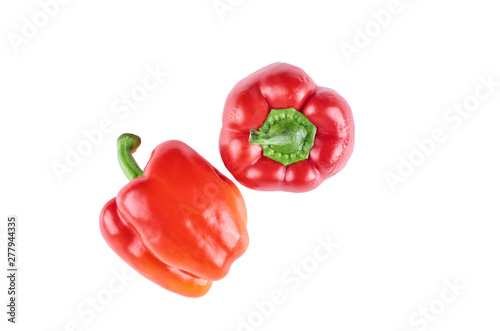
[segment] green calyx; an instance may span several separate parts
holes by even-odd
[[[117,141],[117,145],[118,159],[120,166],[126,177],[130,180],[143,176],[143,172],[136,162],[132,155],[141,144],[141,139],[137,135],[125,133],[120,136]]]
[[[259,131],[252,129],[250,132],[249,142],[253,145],[262,145],[263,155],[286,166],[307,159],[310,151],[314,144],[314,140],[316,132],[316,127],[308,120],[306,116],[292,108],[286,109],[272,109],[264,123],[259,129]]]

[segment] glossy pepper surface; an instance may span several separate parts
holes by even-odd
[[[219,147],[222,159],[226,167],[241,184],[253,189],[269,191],[276,190],[295,192],[302,192],[314,189],[324,181],[337,173],[345,166],[353,151],[354,143],[354,122],[351,110],[347,102],[335,91],[329,88],[317,86],[311,78],[300,68],[284,63],[274,63],[259,70],[237,83],[227,97],[223,113],[223,125],[219,140]]]
[[[130,182],[119,191],[116,198],[111,199],[104,207],[100,216],[100,227],[102,235],[110,247],[127,263],[146,278],[171,291],[189,297],[198,297],[204,295],[211,287],[213,281],[223,278],[228,272],[232,263],[245,252],[248,245],[248,236],[246,228],[246,209],[244,201],[237,187],[188,145],[174,140],[162,143],[153,152],[143,173],[131,155],[141,143],[139,137],[129,134],[123,134],[118,140],[118,157],[123,170]]]

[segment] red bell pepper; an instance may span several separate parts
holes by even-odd
[[[314,189],[324,181],[337,173],[345,166],[353,151],[354,143],[354,123],[351,110],[347,102],[334,90],[316,85],[310,77],[300,68],[284,63],[274,63],[259,70],[237,83],[228,95],[223,112],[223,124],[219,140],[219,147],[222,159],[226,167],[241,184],[249,188],[268,191],[275,190],[302,192]]]
[[[161,144],[154,150],[143,173],[131,155],[140,144],[140,138],[130,134],[123,134],[118,140],[118,156],[121,167],[130,182],[120,190],[116,198],[111,199],[104,207],[100,216],[100,227],[102,235],[110,247],[127,263],[138,272],[162,287],[179,294],[190,297],[198,297],[204,295],[210,288],[213,281],[223,278],[228,272],[232,263],[245,252],[248,245],[248,236],[246,228],[246,209],[244,201],[236,185],[223,175],[195,151],[181,141],[168,141]]]

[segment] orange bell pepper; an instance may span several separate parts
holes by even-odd
[[[102,235],[110,247],[128,264],[145,277],[168,290],[189,297],[198,297],[206,294],[215,280],[219,280],[227,274],[232,263],[246,251],[249,242],[246,227],[246,207],[241,194],[236,185],[223,175],[195,151],[184,143],[173,140],[162,143],[153,152],[143,173],[131,155],[140,144],[140,138],[130,134],[123,134],[118,140],[118,157],[123,171],[131,181],[119,191],[117,197],[110,200],[104,207],[100,216],[100,227]]]

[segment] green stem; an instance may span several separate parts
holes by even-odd
[[[263,155],[286,166],[296,162],[304,160],[308,158],[309,152],[313,146],[316,132],[316,127],[309,121],[305,115],[291,108],[285,109],[271,109],[265,121],[259,130],[251,129],[249,139],[251,145],[262,145]]]
[[[120,136],[117,141],[118,159],[120,166],[126,177],[130,180],[143,176],[143,172],[136,162],[132,155],[141,144],[141,139],[137,135],[125,133]]]
[[[255,130],[256,129],[251,129],[250,134],[249,142],[253,145],[284,145],[288,144],[292,142],[295,135],[289,131],[281,133],[267,133]]]

